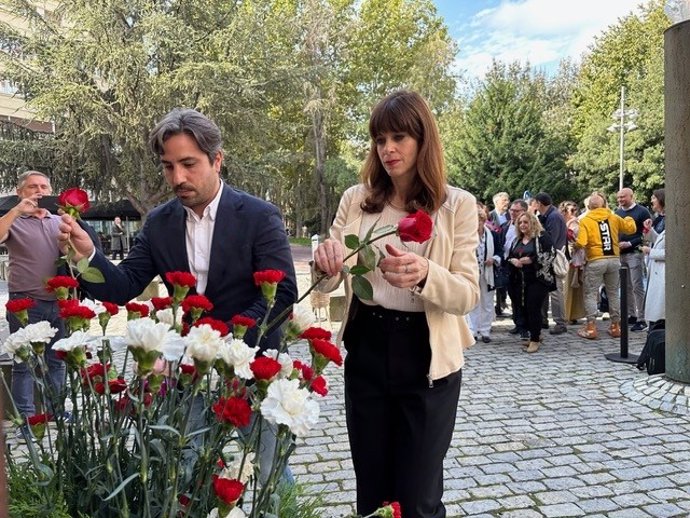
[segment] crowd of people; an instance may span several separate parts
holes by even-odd
[[[480,203],[480,245],[476,251],[480,272],[485,272],[490,264],[493,280],[480,275],[480,284],[485,281],[480,302],[467,319],[476,341],[490,342],[491,323],[497,318],[504,317],[509,303],[514,326],[509,332],[526,340],[526,352],[538,352],[542,340],[541,331],[549,328],[552,335],[566,333],[569,326],[584,320],[576,335],[591,340],[599,338],[597,318],[606,312],[610,320],[606,333],[615,338],[621,336],[621,325],[628,325],[633,332],[644,330],[656,322],[664,320],[664,284],[665,202],[664,189],[655,190],[651,198],[652,215],[648,209],[636,202],[633,189],[623,188],[616,195],[618,207],[612,210],[604,193],[594,192],[585,199],[582,208],[574,201],[566,200],[555,206],[550,195],[544,192],[511,202],[508,193],[500,192],[493,197],[494,209],[489,213]],[[628,322],[621,323],[619,270],[623,264],[628,267]],[[564,275],[556,273],[553,263],[559,254],[565,256],[569,265]],[[492,257],[487,257],[485,242],[492,242]],[[606,307],[602,309],[601,298],[606,298]],[[554,326],[549,326],[548,309]],[[494,312],[485,311],[488,306],[494,306]]]

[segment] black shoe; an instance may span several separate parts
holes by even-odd
[[[632,325],[636,323],[637,323],[637,317],[633,316],[629,316],[631,317],[628,317],[628,325]]]
[[[638,321],[632,325],[630,329],[630,330],[634,332],[641,331],[647,328],[647,324],[643,321]]]
[[[511,334],[516,335],[514,334],[519,334],[521,331],[522,330],[518,327],[516,326],[514,327],[508,331]]]
[[[550,334],[555,335],[557,335],[562,334],[567,332],[567,329],[565,325],[561,324],[557,324],[550,330]]]
[[[530,339],[530,335],[529,331],[525,330],[521,330],[520,333],[521,340],[522,339],[526,340]]]
[[[541,328],[544,329],[549,329],[549,325],[547,321],[546,323],[542,323]]]
[[[488,336],[482,336],[482,338],[481,338],[483,343],[490,343],[492,341],[490,337]]]

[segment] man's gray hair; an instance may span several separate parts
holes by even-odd
[[[193,109],[183,108],[176,108],[169,112],[155,127],[151,132],[149,138],[149,146],[155,155],[160,156],[164,153],[163,145],[170,137],[181,134],[186,134],[195,140],[200,150],[208,156],[210,162],[214,161],[217,155],[222,149],[222,140],[220,130],[216,124],[199,112]]]
[[[508,193],[506,192],[497,192],[492,198],[494,205],[498,199],[503,198],[510,200],[510,197]]]
[[[33,170],[29,170],[22,173],[18,175],[17,182],[17,189],[21,189],[27,180],[31,176],[40,176],[46,179],[50,185],[50,178],[45,174],[41,172]]]

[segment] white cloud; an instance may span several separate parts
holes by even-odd
[[[506,0],[495,7],[477,12],[469,21],[455,31],[458,36],[459,52],[455,68],[470,77],[482,77],[491,64],[492,59],[508,63],[515,61],[528,62],[534,67],[540,69],[555,70],[559,60],[569,56],[578,62],[582,55],[594,41],[594,37],[605,31],[608,27],[617,23],[618,19],[636,10],[641,0],[526,0],[520,1]]]

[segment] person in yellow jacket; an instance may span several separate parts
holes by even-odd
[[[609,300],[609,313],[612,321],[607,332],[613,337],[621,337],[620,323],[619,275],[618,271],[620,266],[619,253],[619,233],[633,233],[636,228],[635,221],[630,217],[621,218],[609,209],[605,197],[601,193],[595,192],[590,195],[588,202],[588,212],[581,220],[575,246],[584,249],[587,261],[584,270],[584,300],[587,323],[576,333],[581,337],[589,339],[597,339],[596,317],[598,288],[604,283]]]

